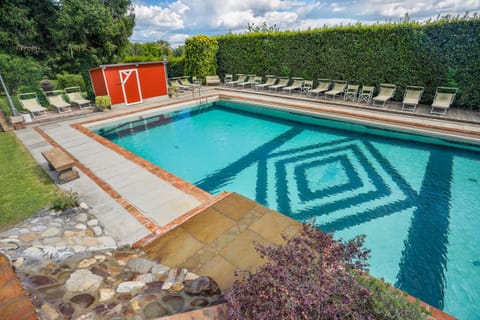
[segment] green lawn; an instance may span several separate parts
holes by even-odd
[[[55,185],[19,141],[13,133],[0,132],[0,231],[25,219],[43,207],[52,202],[56,189]]]

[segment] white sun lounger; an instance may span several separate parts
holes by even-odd
[[[17,96],[22,106],[25,110],[29,111],[32,116],[32,118],[38,118],[48,116],[47,109],[41,106],[38,100],[37,95],[35,92],[30,92],[32,93],[28,93],[18,94]]]

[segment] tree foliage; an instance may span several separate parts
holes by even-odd
[[[217,39],[203,35],[198,35],[186,40],[185,47],[185,73],[191,76],[195,76],[201,79],[208,75],[216,75],[217,65],[216,56],[218,49],[218,44]]]
[[[52,77],[57,73],[67,72],[77,74],[99,64],[119,62],[123,56],[125,47],[134,27],[134,16],[130,0],[85,0],[81,1],[73,0],[1,0],[0,5],[0,53],[6,54],[15,61],[8,63],[0,63],[0,73],[7,79],[8,87],[13,91],[25,82],[20,74],[20,80],[12,81],[20,73],[33,67],[32,62],[42,68],[36,67],[27,72],[25,76],[29,75],[32,83],[36,83],[45,76]],[[9,68],[12,64],[20,67],[17,73],[6,75],[12,72]],[[42,69],[42,76],[36,71]],[[26,59],[21,62],[17,59]],[[26,66],[21,68],[22,63]]]
[[[361,24],[294,32],[290,31],[274,32],[260,28],[253,28],[253,32],[242,34],[228,34],[217,37],[219,47],[217,55],[218,69],[220,75],[227,73],[249,73],[261,75],[269,74],[295,76],[302,76],[309,79],[325,78],[336,79],[367,85],[377,85],[384,82],[395,83],[400,87],[394,99],[401,100],[403,96],[403,88],[408,85],[418,85],[426,87],[422,103],[431,103],[437,87],[451,85],[458,86],[460,90],[455,103],[457,107],[474,108],[480,107],[480,27],[480,20],[477,16],[467,17],[446,17],[424,23],[418,23],[407,18],[397,23],[380,24],[365,26]]]

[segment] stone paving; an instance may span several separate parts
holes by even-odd
[[[170,268],[148,259],[142,251],[126,247],[118,248],[116,240],[108,235],[98,219],[91,213],[87,204],[83,203],[78,207],[60,211],[44,209],[15,227],[0,233],[0,252],[5,254],[11,260],[18,277],[29,294],[39,316],[45,320],[64,319],[151,319],[197,309],[224,302],[220,289],[214,280],[208,277],[199,277],[186,269]]]

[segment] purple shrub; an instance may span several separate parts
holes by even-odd
[[[285,244],[278,246],[271,246],[265,247],[255,243],[256,249],[262,257],[266,257],[268,262],[255,273],[243,272],[239,274],[240,278],[236,281],[227,296],[229,306],[228,311],[228,319],[374,319],[370,314],[371,305],[370,294],[367,288],[359,283],[355,275],[347,270],[354,268],[360,271],[365,271],[367,267],[366,260],[370,251],[362,249],[364,237],[360,236],[346,242],[337,241],[333,239],[332,235],[324,233],[304,223],[303,230],[299,236],[287,239]]]

